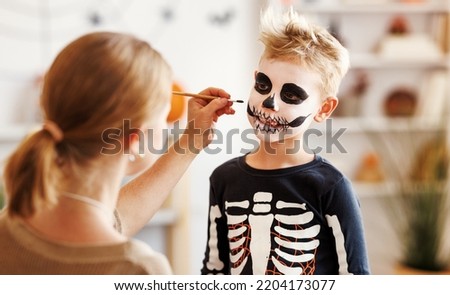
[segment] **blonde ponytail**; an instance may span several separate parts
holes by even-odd
[[[25,139],[8,159],[5,166],[4,175],[5,189],[7,197],[7,211],[10,216],[16,216],[27,217],[32,215],[39,206],[45,206],[54,203],[56,199],[55,193],[57,181],[60,171],[57,167],[57,161],[56,142],[52,135],[44,130],[41,130],[34,133]]]

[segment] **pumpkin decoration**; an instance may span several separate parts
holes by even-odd
[[[172,123],[178,120],[183,116],[185,109],[186,105],[186,101],[184,96],[172,95],[171,100],[171,107],[168,115],[167,120],[168,123]],[[175,82],[172,87],[173,92],[174,91],[183,92],[182,88],[179,84]]]
[[[390,117],[399,117],[412,116],[415,111],[417,100],[416,94],[411,90],[404,88],[398,88],[389,93],[384,103],[385,114]]]
[[[385,178],[381,168],[380,161],[378,155],[374,153],[368,153],[364,155],[361,163],[356,175],[356,180],[364,182],[370,182],[374,183],[383,181]]]

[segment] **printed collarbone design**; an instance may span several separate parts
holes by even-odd
[[[319,243],[317,236],[320,230],[320,225],[305,227],[313,218],[313,213],[307,210],[305,203],[288,203],[280,200],[276,202],[275,208],[272,208],[272,193],[264,192],[256,192],[253,198],[253,205],[249,200],[238,202],[225,202],[225,207],[228,223],[228,236],[230,247],[231,274],[241,274],[245,266],[251,262],[252,273],[257,275],[268,274],[313,274],[315,269],[315,253]]]

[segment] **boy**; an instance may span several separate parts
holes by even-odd
[[[305,20],[292,10],[279,17],[269,8],[261,16],[261,31],[260,38],[265,47],[256,72],[254,88],[251,92],[247,109],[248,119],[261,143],[254,152],[228,161],[217,168],[211,176],[208,241],[201,274],[370,274],[361,215],[358,201],[347,178],[329,163],[318,155],[311,154],[303,149],[302,136],[312,121],[322,122],[329,117],[338,104],[337,93],[339,85],[349,66],[348,51],[325,29],[308,24]]]

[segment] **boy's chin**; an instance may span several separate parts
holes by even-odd
[[[255,134],[256,136],[261,142],[266,143],[276,143],[283,144],[287,142],[288,141],[290,142],[298,139],[299,141],[302,136],[300,133],[294,134],[291,132],[289,132],[290,129],[284,131],[278,132],[273,133],[271,132],[262,131],[258,129],[254,129]]]

